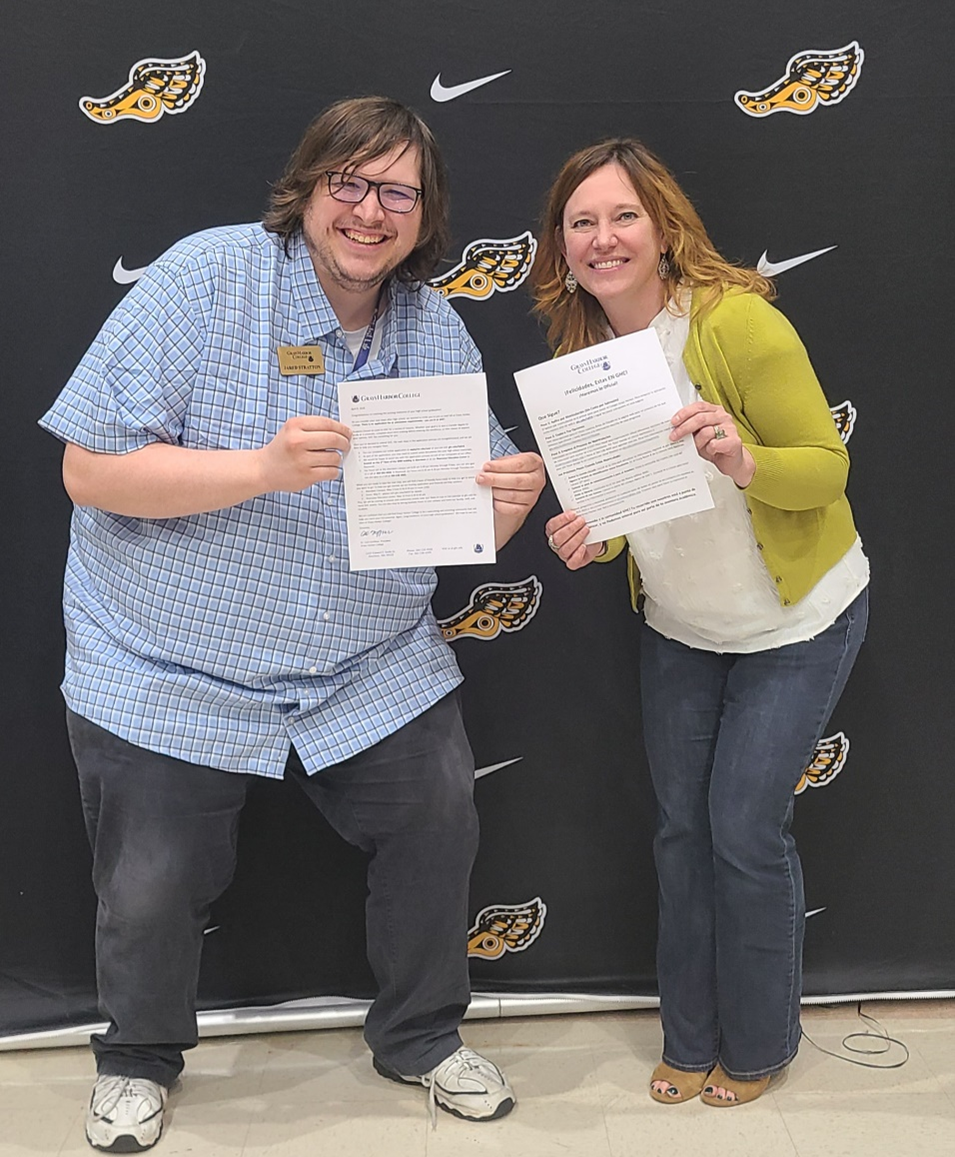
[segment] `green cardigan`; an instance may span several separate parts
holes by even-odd
[[[776,584],[781,604],[788,607],[802,599],[855,542],[856,532],[845,491],[849,458],[802,342],[787,319],[764,299],[754,294],[729,291],[711,311],[692,319],[683,359],[690,378],[704,401],[721,405],[731,416],[756,465],[755,475],[744,492],[761,556]],[[610,539],[600,561],[609,561],[626,549],[625,537]],[[635,606],[641,585],[633,556],[629,558],[631,591]]]

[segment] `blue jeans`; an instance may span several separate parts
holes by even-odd
[[[687,647],[643,626],[641,676],[645,742],[659,812],[654,847],[659,884],[659,933],[657,966],[666,1063],[683,1071],[707,1071],[718,1061],[730,1077],[753,1080],[784,1068],[796,1054],[800,1036],[801,960],[805,913],[801,867],[790,830],[795,788],[841,694],[865,635],[869,597],[864,590],[830,628],[808,641],[750,654],[716,653]]]

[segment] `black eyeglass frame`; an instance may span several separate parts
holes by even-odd
[[[423,196],[423,189],[398,182],[390,181],[380,182],[355,174],[332,170],[325,173],[327,179],[329,195],[345,204],[359,204],[364,201],[371,189],[374,189],[381,208],[388,212],[400,214],[406,214],[414,211]],[[381,200],[381,189],[390,187],[413,193],[415,197],[410,207],[406,209],[399,209],[387,206]],[[356,199],[340,197],[341,185],[337,191],[333,189],[332,181],[335,177],[358,183],[363,183],[366,187],[361,196]]]

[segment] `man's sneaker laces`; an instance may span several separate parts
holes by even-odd
[[[420,1084],[429,1089],[428,1109],[433,1129],[437,1127],[437,1107],[466,1120],[493,1120],[505,1116],[514,1106],[516,1098],[504,1075],[497,1066],[470,1048],[461,1047],[428,1073],[418,1076],[404,1076],[385,1067],[375,1057],[374,1066],[380,1074],[390,1079],[409,1084]]]
[[[154,1081],[117,1075],[102,1075],[97,1078],[90,1101],[86,1124],[86,1137],[94,1148],[115,1152],[140,1152],[153,1146],[161,1137],[166,1096],[166,1089]]]

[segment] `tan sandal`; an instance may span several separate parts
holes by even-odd
[[[729,1107],[753,1101],[762,1095],[768,1087],[771,1078],[767,1076],[753,1080],[739,1080],[729,1077],[719,1064],[712,1071],[700,1095],[701,1102],[713,1107]],[[726,1095],[715,1093],[717,1088],[726,1090]]]
[[[678,1070],[661,1061],[655,1068],[651,1076],[649,1092],[652,1099],[663,1104],[681,1103],[697,1097],[708,1080],[710,1074],[706,1071],[699,1072]],[[667,1089],[662,1092],[653,1088],[653,1083],[658,1081],[667,1082]]]

